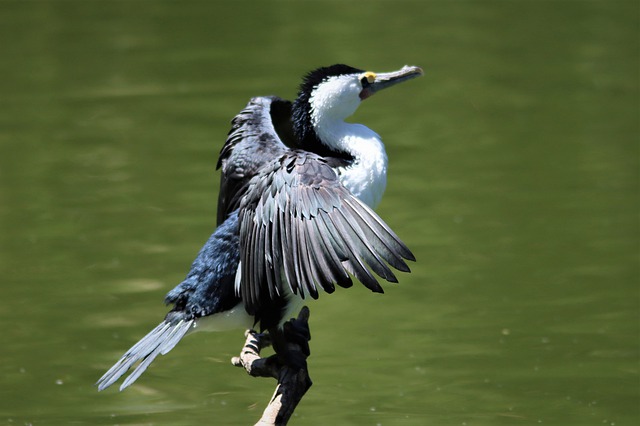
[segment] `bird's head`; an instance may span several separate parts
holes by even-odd
[[[316,139],[315,126],[319,125],[319,120],[344,120],[355,112],[361,102],[380,90],[422,75],[422,69],[415,66],[405,66],[399,70],[385,73],[378,73],[367,71],[341,64],[319,68],[308,73],[301,84],[298,96],[293,106],[292,119],[295,133],[302,143],[314,142],[309,138]]]

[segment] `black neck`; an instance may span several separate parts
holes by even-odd
[[[291,120],[296,142],[297,148],[312,152],[321,156],[339,159],[347,163],[353,162],[354,158],[350,153],[333,148],[324,143],[318,136],[311,121],[311,109],[309,101],[309,92],[302,92],[294,102],[292,108]]]
[[[301,85],[297,99],[293,103],[291,117],[292,126],[298,148],[313,152],[324,157],[330,157],[339,159],[348,162],[352,162],[354,158],[347,152],[335,149],[326,144],[318,137],[311,120],[311,106],[310,101],[311,95],[318,85],[327,79],[333,76],[362,72],[363,71],[343,64],[332,65],[332,66],[319,68],[306,75]]]

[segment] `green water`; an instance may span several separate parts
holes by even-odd
[[[422,66],[427,75],[368,99],[353,118],[377,130],[386,142],[390,161],[389,187],[379,211],[419,258],[411,275],[404,275],[381,296],[357,287],[326,296],[311,306],[313,386],[296,411],[293,425],[634,425],[640,423],[639,335],[639,183],[638,178],[640,10],[637,1],[372,1],[364,2],[0,1],[0,312],[0,423],[11,425],[247,425],[258,419],[273,390],[273,381],[251,378],[228,363],[243,344],[242,331],[191,335],[166,357],[161,357],[127,392],[96,392],[95,381],[132,344],[164,317],[163,295],[183,278],[194,255],[214,227],[217,181],[214,165],[231,119],[253,95],[276,94],[293,97],[301,74],[318,66],[341,62],[376,71],[390,71],[409,63]]]

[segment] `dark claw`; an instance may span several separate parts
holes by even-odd
[[[310,331],[308,323],[309,313],[308,308],[304,307],[297,318],[293,318],[285,323],[281,329],[271,329],[270,332],[274,348],[280,360],[280,362],[295,369],[307,369],[306,359],[310,354],[309,340],[311,339]]]
[[[293,344],[298,346],[307,358],[310,354],[309,342],[311,338],[310,331],[307,323],[296,319],[292,319],[284,324],[283,329],[284,338],[288,344]]]

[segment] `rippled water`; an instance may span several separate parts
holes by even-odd
[[[300,76],[313,67],[341,62],[376,71],[394,70],[407,63],[423,66],[427,75],[369,99],[353,118],[382,134],[390,157],[389,187],[379,212],[413,250],[419,262],[381,297],[354,286],[311,304],[312,352],[310,367],[314,385],[296,411],[295,425],[340,425],[631,425],[639,422],[638,121],[639,7],[636,1],[588,1],[442,1],[300,2],[0,1],[0,271],[3,301],[0,305],[0,424],[116,424],[125,425],[253,424],[270,398],[274,382],[251,378],[228,364],[243,342],[242,331],[189,336],[125,392],[97,392],[93,383],[123,352],[164,316],[163,295],[183,278],[194,255],[214,227],[217,182],[214,164],[232,118],[251,96],[269,94],[294,97]]]

